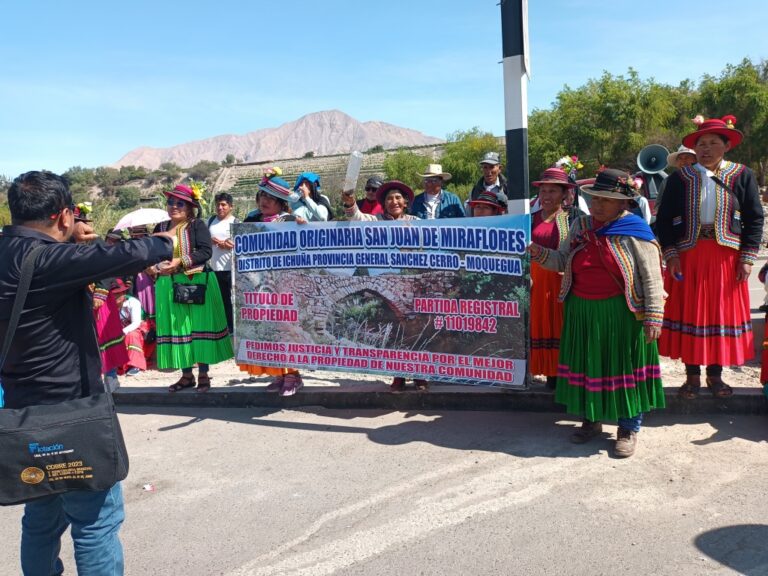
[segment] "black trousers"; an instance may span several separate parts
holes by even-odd
[[[227,325],[231,335],[233,332],[233,307],[232,303],[231,276],[231,271],[214,271],[215,275],[217,279],[222,297],[225,312],[227,320]]]

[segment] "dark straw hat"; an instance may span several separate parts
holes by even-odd
[[[622,200],[628,200],[635,199],[639,194],[639,188],[636,181],[627,173],[621,170],[608,168],[600,172],[596,175],[595,182],[591,185],[581,186],[580,190],[589,195]]]
[[[479,204],[490,205],[506,213],[508,202],[507,196],[503,192],[499,191],[497,192],[489,190],[483,190],[478,196],[477,198],[468,202],[469,207],[473,207]]]

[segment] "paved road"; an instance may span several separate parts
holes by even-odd
[[[128,518],[123,531],[128,574],[257,576],[300,575],[603,575],[629,574],[690,576],[735,574],[768,575],[768,498],[764,495],[768,470],[768,421],[756,416],[673,417],[659,413],[648,418],[636,457],[626,460],[613,459],[609,434],[583,447],[567,441],[575,423],[555,414],[476,412],[415,413],[366,411],[167,408],[123,408],[121,416],[132,458],[131,473],[124,484]],[[16,575],[20,508],[0,508],[0,575]],[[69,542],[63,552],[68,574],[75,573]]]

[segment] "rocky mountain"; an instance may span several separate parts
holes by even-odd
[[[442,141],[417,131],[378,121],[361,122],[338,110],[329,110],[310,114],[275,128],[267,128],[240,135],[223,135],[166,148],[141,147],[131,151],[115,163],[114,167],[132,165],[155,169],[165,162],[172,162],[183,167],[190,167],[202,160],[221,161],[230,153],[243,162],[252,162],[301,157],[309,151],[318,156],[349,152],[353,150],[364,151],[381,144],[385,149],[407,146],[428,145]]]

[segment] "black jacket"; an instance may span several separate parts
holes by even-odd
[[[186,230],[189,235],[189,245],[190,249],[188,254],[182,253],[182,258],[185,262],[184,267],[189,268],[205,265],[212,255],[212,241],[208,225],[202,219],[194,218],[190,223]],[[166,221],[161,223],[156,226],[155,231],[167,231],[170,227],[170,222]]]
[[[6,226],[0,239],[0,344],[4,340],[18,284],[23,257],[30,250],[41,243],[48,245],[38,257],[35,270],[19,324],[1,375],[6,408],[18,408],[38,404],[54,404],[104,390],[101,378],[101,360],[96,338],[91,295],[88,285],[104,277],[136,274],[145,267],[172,258],[172,242],[169,238],[153,237],[126,241],[112,247],[100,242],[92,244],[61,243],[41,232],[22,226]]]
[[[470,200],[477,200],[481,192],[485,190],[485,183],[484,178],[481,177],[477,183],[474,186],[471,192]],[[499,174],[498,178],[499,180],[499,187],[500,191],[504,193],[508,197],[509,197],[507,181],[503,174]]]
[[[741,165],[734,165],[736,169],[734,173],[729,191],[725,192],[725,198],[731,197],[736,200],[728,202],[728,209],[721,213],[722,222],[716,222],[718,230],[727,231],[728,235],[737,239],[739,249],[746,254],[756,254],[761,242],[764,216],[756,179],[750,169]],[[657,212],[656,229],[662,249],[670,255],[669,251],[677,248],[686,249],[695,245],[697,232],[694,228],[698,218],[692,220],[689,215],[698,215],[699,206],[693,206],[693,192],[688,184],[697,173],[695,168],[689,167],[676,171],[665,180],[664,200]],[[723,194],[722,189],[718,184],[718,193]]]

